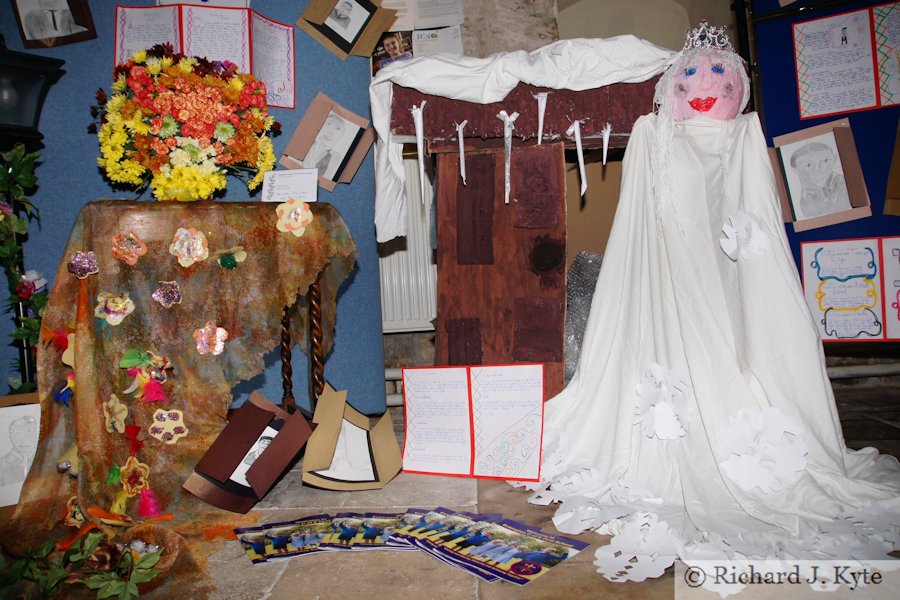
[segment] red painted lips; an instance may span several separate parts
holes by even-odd
[[[707,97],[705,98],[695,98],[689,101],[689,105],[697,112],[707,112],[712,109],[717,100],[717,97]]]

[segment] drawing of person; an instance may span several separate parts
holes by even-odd
[[[22,23],[26,39],[31,40],[67,36],[87,29],[78,25],[75,21],[67,0],[18,0],[22,18]]]
[[[0,457],[0,485],[5,485],[23,482],[31,466],[37,443],[37,421],[32,417],[27,415],[14,419],[9,425],[9,437],[12,447],[9,452]]]
[[[330,112],[306,156],[303,161],[304,167],[309,168],[315,167],[318,171],[319,176],[327,178],[333,177],[344,155],[335,147],[335,143],[340,140],[346,126],[344,119],[335,113]]]
[[[840,167],[837,155],[831,147],[819,142],[809,142],[796,150],[790,159],[790,164],[798,174],[802,189],[799,202],[799,207],[802,214],[797,216],[804,218],[830,214],[843,210],[852,209],[844,176],[839,171]]]
[[[336,5],[329,17],[329,21],[330,21],[344,29],[348,29],[351,21],[351,15],[353,11],[353,2],[347,0],[343,0]]]
[[[256,449],[249,452],[248,453],[243,460],[243,463],[247,465],[252,465],[266,449],[271,442],[273,438],[269,436],[261,436],[258,441]]]

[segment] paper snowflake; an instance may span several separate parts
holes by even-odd
[[[654,513],[635,513],[626,519],[624,527],[621,532],[613,537],[609,545],[599,548],[595,553],[597,570],[609,580],[614,582],[631,581],[638,582],[662,576],[666,569],[673,564],[676,557],[676,538],[670,531],[665,521],[660,521]]]
[[[807,447],[803,438],[803,431],[800,424],[773,406],[762,410],[739,410],[730,420],[729,424],[719,432],[717,449],[721,467],[730,479],[746,492],[758,487],[764,492],[777,492],[783,490],[799,478],[806,465]]]
[[[642,375],[641,381],[636,387],[637,394],[634,423],[640,423],[644,435],[650,438],[656,437],[663,440],[675,439],[685,436],[687,429],[688,398],[689,400],[688,386],[676,373],[656,363],[651,363],[647,372]]]
[[[748,261],[760,255],[767,249],[769,242],[769,236],[758,217],[751,213],[739,210],[726,218],[722,228],[724,236],[720,240],[721,248],[732,261],[737,261],[738,258]]]

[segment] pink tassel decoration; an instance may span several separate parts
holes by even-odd
[[[137,514],[141,517],[158,517],[161,513],[161,505],[159,500],[153,491],[148,488],[143,488],[140,493],[137,509]]]
[[[168,398],[160,382],[150,379],[145,385],[141,395],[141,399],[144,403],[157,402],[167,402]]]

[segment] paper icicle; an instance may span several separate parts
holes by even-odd
[[[602,164],[605,166],[607,162],[607,155],[609,140],[611,133],[611,123],[607,122],[601,131],[602,135]]]
[[[460,175],[464,185],[467,185],[466,178],[466,173],[465,154],[463,130],[468,120],[463,120],[462,122],[456,125],[458,137],[460,171]]]
[[[543,128],[548,92],[541,92],[532,95],[537,100],[538,112],[538,119],[537,142],[538,146],[542,144]]]
[[[422,113],[427,101],[424,101],[418,106],[413,105],[411,109],[415,127],[416,135],[417,156],[419,169],[421,198],[423,205],[425,202],[425,177],[424,154],[424,136],[423,117]]]
[[[518,118],[519,113],[515,112],[511,115],[507,114],[505,110],[501,110],[496,117],[504,121],[504,176],[505,204],[509,204],[510,188],[510,168],[512,140],[512,131],[514,128],[514,121]]]
[[[577,156],[578,160],[580,180],[581,180],[580,195],[583,196],[587,189],[587,182],[585,170],[583,154],[580,131],[581,120],[574,120],[565,133],[570,136],[574,134],[574,138],[576,143]]]

